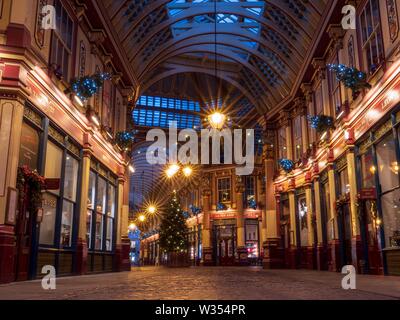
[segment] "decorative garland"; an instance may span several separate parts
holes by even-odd
[[[248,199],[248,207],[255,210],[257,209],[257,203],[254,197],[250,197],[252,198]]]
[[[356,99],[361,91],[359,90],[366,88],[370,90],[371,86],[366,80],[367,77],[365,72],[360,71],[356,68],[352,67],[348,67],[342,64],[328,64],[328,69],[336,73],[336,79],[344,84],[346,87],[351,89],[353,93],[353,98]]]
[[[124,131],[116,133],[115,139],[115,143],[122,149],[125,150],[131,147],[131,146],[134,141],[134,132],[127,131]]]
[[[316,130],[319,134],[323,133],[331,129],[335,129],[334,123],[334,119],[332,117],[324,115],[319,115],[317,116],[308,116],[308,120],[310,121],[311,127],[312,128]]]
[[[28,204],[29,209],[35,212],[38,209],[42,207],[42,191],[45,187],[45,178],[39,175],[36,170],[32,171],[26,165],[18,168],[17,187],[19,190],[19,194],[21,198],[25,197],[24,190],[25,192],[25,186],[29,187],[28,188],[29,194],[29,206]]]
[[[293,171],[294,167],[294,162],[292,160],[286,159],[279,159],[278,162],[281,168],[287,173],[289,173]]]
[[[97,73],[91,76],[86,76],[79,78],[73,79],[70,84],[71,88],[69,90],[73,92],[83,101],[87,100],[97,93],[99,89],[104,85],[104,81],[111,79],[110,73]]]
[[[216,211],[223,211],[227,210],[227,206],[226,205],[222,203],[218,203],[216,207]]]
[[[200,214],[202,212],[201,208],[197,207],[193,205],[190,205],[189,208],[191,210],[192,214],[196,216]]]

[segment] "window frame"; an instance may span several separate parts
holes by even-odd
[[[231,177],[219,177],[221,178],[217,178],[217,197],[218,203],[227,204],[232,202],[232,181]],[[228,191],[229,196],[229,200],[225,201],[222,201],[220,196],[222,191],[223,193],[224,191]],[[229,181],[229,187],[221,188],[220,187],[220,181],[221,181],[224,180]]]
[[[62,77],[65,82],[68,82],[74,74],[74,54],[76,47],[76,19],[72,13],[70,9],[63,0],[55,0],[54,7],[57,3],[60,5],[62,14],[61,21],[64,12],[67,16],[67,17],[71,23],[71,47],[69,47],[60,31],[57,28],[53,30],[51,34],[50,51],[49,58],[50,64],[55,64],[60,67],[63,72]],[[63,65],[61,66],[56,63],[58,59],[59,49],[59,44],[61,43],[63,51],[62,53],[63,57]],[[67,73],[65,76],[64,63],[64,53],[66,49],[68,55],[67,68]],[[56,48],[54,47],[56,43]]]
[[[79,215],[79,210],[80,202],[79,195],[81,192],[80,181],[82,174],[82,150],[78,144],[54,125],[51,126],[56,132],[64,137],[64,143],[58,141],[48,133],[48,130],[45,130],[46,136],[43,143],[44,152],[43,167],[42,171],[44,175],[47,156],[47,143],[50,142],[62,150],[62,159],[60,179],[60,188],[58,194],[51,190],[47,190],[46,193],[57,199],[54,229],[54,236],[52,245],[40,243],[40,228],[39,226],[38,243],[40,248],[51,248],[69,250],[73,250],[76,246],[76,242],[78,231],[78,225],[77,223]],[[65,172],[67,155],[78,161],[78,165],[76,197],[75,202],[72,201],[64,196]],[[71,220],[71,226],[72,230],[70,233],[71,241],[70,239],[71,246],[65,246],[61,244],[61,231],[63,210],[65,201],[73,204],[73,216]],[[68,143],[71,143],[79,149],[79,157],[68,150]]]
[[[357,15],[358,19],[358,23],[357,25],[360,31],[357,35],[357,41],[360,49],[358,52],[361,64],[366,71],[367,75],[367,79],[374,77],[378,73],[381,68],[385,69],[386,65],[385,48],[383,39],[381,11],[379,0],[365,0],[359,7],[358,13]],[[365,13],[367,5],[370,5],[371,14],[371,18],[373,19],[372,6],[372,1],[377,1],[378,13],[378,17],[379,21],[378,25],[375,25],[372,32],[364,43],[364,32],[363,28],[362,15]],[[380,34],[380,43],[376,43],[380,46],[381,50],[379,53],[383,55],[377,58],[380,60],[378,66],[377,64],[376,69],[371,72],[371,66],[367,60],[367,55],[365,51],[366,47],[374,36],[377,40],[376,34]]]
[[[95,190],[93,209],[87,208],[87,212],[91,211],[89,235],[90,243],[86,243],[90,252],[103,253],[112,253],[115,251],[116,241],[116,230],[118,206],[118,185],[115,178],[109,170],[104,171],[109,174],[109,177],[105,176],[100,172],[99,167],[103,168],[100,163],[92,159],[94,164],[91,165],[90,172],[94,174],[95,180],[94,182]],[[99,183],[99,179],[102,179],[106,182],[105,187],[106,191],[105,208],[103,208],[103,212],[98,212],[97,210]],[[101,248],[97,250],[95,245],[96,241],[96,230],[97,216],[101,215],[102,219],[101,232]],[[109,188],[110,184],[114,189],[114,216],[110,218],[107,214],[109,209]],[[112,219],[111,244],[109,251],[106,244],[107,238],[108,220]],[[113,183],[112,178],[116,181]]]

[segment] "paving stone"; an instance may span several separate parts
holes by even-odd
[[[342,275],[337,273],[300,270],[266,270],[254,267],[215,267],[204,267],[177,269],[172,269],[161,267],[145,267],[143,268],[134,268],[131,272],[103,274],[63,278],[58,278],[56,290],[47,291],[42,289],[40,280],[0,285],[0,299],[6,300],[21,299],[62,299],[103,300],[107,299],[130,300],[263,300],[301,300],[312,299],[325,300],[329,299],[340,300],[381,299],[400,299],[400,278],[394,277],[357,275],[357,290],[345,290],[341,288]]]

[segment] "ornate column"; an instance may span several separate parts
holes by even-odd
[[[6,213],[8,206],[8,197],[11,190],[16,188],[17,173],[18,169],[19,156],[21,132],[24,108],[24,101],[22,97],[12,95],[8,93],[7,97],[0,96],[0,188],[0,283],[7,283],[15,280],[14,270],[15,238],[15,226],[6,223]]]
[[[244,214],[243,195],[245,190],[242,178],[241,176],[236,176],[236,186],[235,190],[236,194],[237,216],[237,256],[236,265],[248,265],[248,259],[246,247],[245,242],[245,223]]]
[[[361,273],[362,271],[361,260],[363,259],[362,248],[362,242],[360,228],[360,221],[358,217],[358,194],[357,183],[356,160],[354,148],[354,135],[352,130],[348,130],[349,137],[346,141],[347,145],[347,152],[346,156],[347,160],[347,164],[348,176],[350,188],[350,207],[351,221],[352,241],[351,245],[352,251],[352,265],[356,268],[357,272]]]
[[[338,234],[338,225],[336,211],[336,189],[335,178],[334,159],[333,150],[328,150],[328,171],[329,193],[329,198],[330,210],[331,216],[327,219],[328,226],[329,224],[328,232],[332,232],[332,239],[328,245],[328,249],[330,252],[330,261],[328,261],[329,271],[340,271],[340,246]]]
[[[290,222],[290,247],[288,251],[289,259],[289,266],[294,269],[298,267],[299,258],[299,249],[298,245],[299,245],[297,229],[297,217],[296,208],[295,187],[295,182],[294,178],[289,178],[289,186],[288,190],[289,196],[289,200]]]
[[[286,140],[287,154],[287,158],[293,160],[294,156],[293,145],[292,128],[291,121],[290,112],[286,111],[284,111],[284,122],[283,122],[286,127]]]
[[[313,67],[316,71],[316,75],[317,77],[321,82],[323,101],[328,101],[330,100],[329,93],[328,81],[326,77],[326,63],[325,59],[321,58],[314,58],[312,62]],[[323,111],[325,115],[331,115],[330,104],[325,102],[323,107],[324,109]]]
[[[316,261],[318,270],[327,270],[326,260],[327,258],[326,244],[323,238],[322,210],[321,201],[321,189],[318,163],[314,163],[313,172],[313,177],[315,204],[315,209],[314,207],[316,219],[317,237],[317,248],[316,257],[317,255]]]
[[[121,166],[120,171],[118,177],[118,208],[116,244],[115,254],[116,266],[117,271],[130,271],[131,267],[129,258],[130,246],[130,241],[128,237],[128,230],[129,208],[129,180],[130,178],[129,171],[126,166]]]
[[[259,203],[261,211],[261,217],[258,218],[261,219],[260,234],[260,236],[259,243],[261,249],[264,241],[265,241],[266,237],[266,224],[265,195],[262,184],[264,183],[263,180],[263,176],[262,172],[260,172],[257,177],[257,202]]]
[[[315,212],[313,203],[312,188],[311,172],[307,172],[305,178],[305,186],[304,184],[305,190],[307,210],[307,231],[308,229],[307,246],[306,261],[307,269],[315,269],[316,264],[315,261],[315,251],[314,226],[314,214]]]
[[[275,190],[273,181],[275,170],[274,148],[271,143],[267,143],[264,147],[265,182],[265,218],[263,221],[263,226],[265,226],[265,236],[263,240],[264,255],[263,260],[263,268],[270,269],[281,268],[283,264],[282,250],[280,246],[280,219],[279,210],[277,210],[277,200],[275,197]]]
[[[86,239],[87,225],[88,200],[89,184],[90,170],[92,151],[90,141],[90,133],[85,133],[84,138],[84,145],[82,163],[82,174],[80,183],[81,185],[80,203],[79,218],[79,230],[77,243],[76,256],[76,274],[83,274],[87,273],[88,244]]]
[[[213,266],[214,264],[212,252],[211,240],[210,221],[210,198],[211,194],[210,183],[210,178],[209,174],[202,177],[202,198],[203,206],[202,211],[203,215],[202,238],[202,251],[203,249],[201,265],[205,266]]]

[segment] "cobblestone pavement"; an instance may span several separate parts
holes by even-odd
[[[168,299],[191,300],[263,300],[344,299],[349,300],[372,299],[400,299],[400,277],[368,276],[357,276],[357,290],[342,290],[341,285],[342,275],[337,273],[300,270],[264,270],[260,268],[252,267],[208,268],[204,267],[181,269],[171,269],[160,267],[145,267],[133,269],[129,272],[62,278],[57,279],[57,289],[52,291],[46,291],[42,289],[40,280],[20,283],[14,283],[0,286],[0,299],[92,299],[96,300],[109,299],[133,299],[170,300]]]

